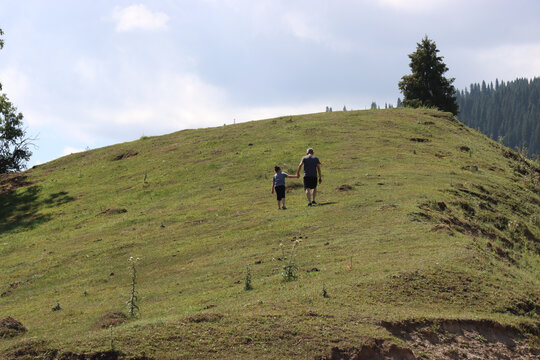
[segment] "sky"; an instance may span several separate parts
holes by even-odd
[[[463,89],[472,83],[540,76],[540,0],[161,0],[0,0],[0,26],[5,44],[0,53],[0,81],[6,94],[23,115],[28,136],[36,139],[29,167],[75,152],[191,128],[201,128],[288,115],[323,112],[328,105],[335,110],[369,108],[372,101],[383,107],[387,103],[395,105],[400,93],[397,85],[402,76],[410,73],[408,56],[425,35],[435,41],[457,89]]]

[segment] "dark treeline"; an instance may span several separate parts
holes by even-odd
[[[496,140],[501,140],[507,146],[512,148],[527,149],[529,154],[540,154],[540,77],[529,80],[525,78],[507,82],[497,80],[493,83],[486,84],[483,80],[482,84],[471,84],[470,89],[456,92],[459,109],[458,118],[468,126],[479,130],[485,134]]]

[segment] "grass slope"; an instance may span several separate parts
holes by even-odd
[[[450,115],[430,110],[395,109],[325,113],[272,119],[214,128],[183,131],[70,155],[19,174],[0,178],[0,318],[11,316],[24,324],[28,331],[16,337],[0,339],[0,355],[16,358],[69,358],[69,354],[121,354],[128,358],[307,358],[331,356],[356,349],[412,349],[416,357],[434,354],[400,335],[398,329],[424,325],[436,330],[451,323],[504,328],[520,334],[528,348],[538,346],[540,290],[540,168],[522,157],[457,122]],[[323,179],[318,198],[320,205],[307,209],[300,179],[288,179],[287,211],[278,211],[270,187],[275,163],[293,174],[307,146],[313,147],[323,163]],[[110,330],[100,328],[100,317],[111,311],[127,311],[131,280],[128,258],[138,257],[137,287],[141,315]],[[298,280],[284,283],[282,273],[296,242],[294,262],[298,269]],[[249,264],[254,290],[244,291],[245,266]],[[441,357],[454,355],[451,348]],[[61,310],[51,311],[59,303]]]

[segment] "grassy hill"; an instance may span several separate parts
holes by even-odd
[[[477,355],[484,358],[533,358],[538,355],[540,326],[540,167],[455,120],[450,114],[429,110],[392,109],[289,116],[214,128],[182,131],[67,156],[21,173],[0,177],[0,358],[82,359],[275,358],[363,359],[376,358],[456,358]],[[318,197],[319,205],[308,208],[300,179],[288,179],[287,210],[277,211],[275,197],[270,192],[274,164],[293,174],[308,145],[322,161],[323,180]],[[136,261],[137,317],[124,319],[132,285],[130,256]],[[296,268],[296,280],[284,281],[283,272],[286,265]],[[244,290],[248,266],[253,290]],[[16,319],[27,331],[8,325]]]

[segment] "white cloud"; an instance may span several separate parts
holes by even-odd
[[[323,21],[319,19],[309,19],[305,14],[295,13],[290,13],[290,12],[283,15],[283,21],[286,27],[293,36],[301,40],[323,45],[333,50],[342,51],[349,51],[353,48],[353,44],[349,41],[345,39],[337,37],[326,29],[324,29]]]
[[[384,7],[393,9],[398,11],[411,12],[429,12],[446,5],[451,2],[448,0],[377,0],[380,5]]]
[[[31,107],[25,108],[24,113],[24,117],[30,128],[46,127],[47,126],[56,124],[61,123],[61,119],[54,115],[49,115],[49,111],[41,109],[34,109]]]
[[[115,106],[103,107],[91,110],[84,116],[91,119],[78,127],[79,133],[75,134],[76,138],[86,143],[92,143],[90,136],[96,138],[128,139],[135,139],[143,135],[160,135],[188,128],[199,128],[236,123],[285,115],[324,111],[324,102],[313,102],[291,105],[265,106],[232,104],[229,94],[224,89],[205,82],[195,74],[188,73],[180,74],[163,73],[152,83],[147,85],[143,94],[138,94],[121,106]]]
[[[69,155],[75,153],[76,153],[80,152],[85,151],[74,147],[68,146],[63,148],[63,155]]]
[[[475,49],[468,51],[467,57],[473,61],[475,66],[480,72],[478,81],[499,78],[497,79],[509,81],[519,77],[525,77],[532,78],[540,76],[540,43],[532,43],[528,44],[505,45],[484,49]]]
[[[202,127],[221,122],[220,108],[226,103],[224,90],[206,83],[194,74],[178,74],[164,73],[156,76],[155,80],[147,84],[122,104],[89,110],[88,116],[92,119],[86,126],[90,127],[89,131],[97,135],[106,136],[115,132],[122,134],[137,131],[132,136],[139,136],[143,133],[148,134],[160,134],[189,127]]]
[[[116,31],[121,32],[125,32],[138,29],[145,30],[160,30],[165,29],[169,19],[168,15],[162,12],[152,12],[146,8],[146,6],[141,4],[137,5],[132,5],[124,8],[114,7],[112,19],[116,22]]]
[[[2,85],[2,92],[7,94],[9,99],[16,103],[20,100],[24,98],[28,93],[29,85],[28,87],[29,82],[28,77],[22,72],[13,67],[7,68],[0,71],[0,82]]]
[[[95,82],[101,72],[102,65],[97,60],[88,58],[81,58],[74,64],[73,70],[80,79],[85,82]]]
[[[324,111],[324,102],[305,102],[307,103],[296,104],[293,106],[289,105],[269,106],[262,106],[242,107],[235,109],[228,109],[228,113],[236,120],[236,123],[254,120],[268,119],[281,116],[306,114],[320,112]]]
[[[283,16],[284,21],[294,36],[298,38],[303,40],[307,40],[317,42],[322,42],[324,37],[319,31],[313,27],[308,25],[305,16],[300,14],[296,14],[288,13]]]

